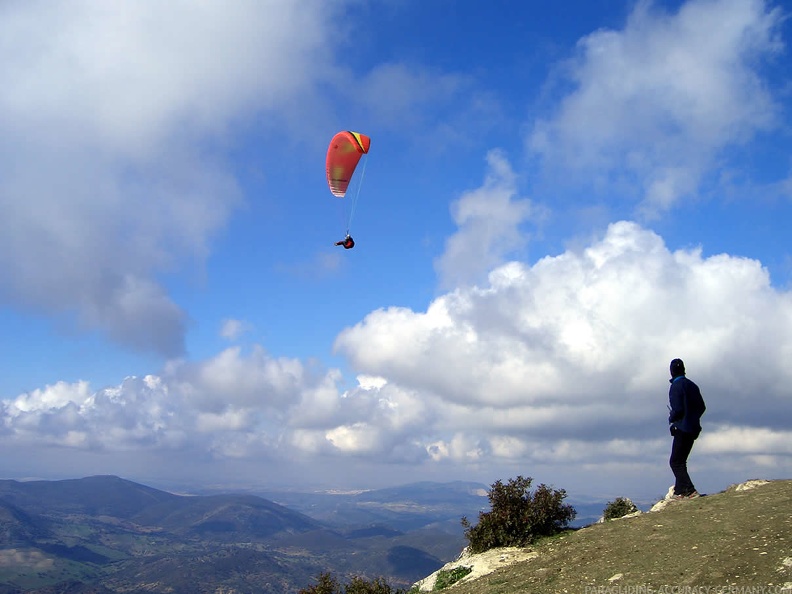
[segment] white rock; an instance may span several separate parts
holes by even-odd
[[[766,480],[756,479],[754,480],[750,480],[743,483],[737,485],[735,488],[736,491],[744,491],[751,490],[755,488],[770,483]]]
[[[440,569],[429,576],[415,583],[418,588],[419,592],[432,592],[439,572],[451,570],[458,567],[471,567],[473,571],[459,581],[463,582],[473,580],[490,573],[501,567],[537,557],[538,553],[529,549],[516,547],[507,547],[491,549],[480,554],[470,554],[467,546],[456,560],[445,565]]]

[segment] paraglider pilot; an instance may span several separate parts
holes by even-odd
[[[355,243],[352,237],[348,233],[344,240],[336,242],[334,245],[337,246],[342,246],[346,249],[350,249],[354,247]]]

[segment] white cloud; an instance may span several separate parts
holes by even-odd
[[[530,200],[516,197],[517,189],[516,176],[506,158],[498,151],[491,151],[487,157],[489,168],[483,187],[467,193],[452,204],[452,215],[458,229],[446,242],[445,251],[435,262],[442,287],[447,288],[477,282],[486,278],[487,272],[502,262],[503,257],[527,245],[527,235],[520,229],[532,213]]]
[[[669,251],[658,235],[633,223],[619,222],[586,247],[543,259],[531,266],[514,261],[491,271],[488,285],[457,290],[437,298],[424,313],[403,309],[378,310],[339,335],[336,347],[360,373],[356,387],[343,389],[341,372],[293,359],[271,357],[262,349],[230,348],[203,362],[171,362],[158,377],[129,378],[117,387],[94,391],[84,382],[56,384],[2,401],[2,442],[7,448],[45,445],[117,456],[126,451],[161,452],[163,469],[187,452],[196,460],[245,461],[323,475],[352,455],[357,463],[403,470],[405,480],[421,470],[427,476],[511,476],[529,466],[541,480],[567,486],[601,479],[603,463],[626,476],[637,468],[658,467],[657,480],[664,484],[668,442],[666,433],[667,365],[677,355],[686,359],[689,376],[700,385],[709,408],[694,459],[721,469],[729,457],[728,473],[749,472],[760,458],[773,460],[779,469],[791,466],[784,420],[792,414],[788,361],[792,352],[792,294],[774,289],[759,262],[726,254],[704,257],[700,250]],[[381,470],[394,482],[397,470]]]
[[[669,251],[659,236],[632,223],[623,222],[612,225],[605,236],[584,249],[542,259],[531,267],[514,261],[491,272],[489,286],[460,289],[436,299],[424,313],[401,309],[378,310],[339,335],[336,346],[359,372],[387,377],[390,382],[419,394],[428,402],[443,403],[444,427],[486,435],[598,441],[615,437],[634,438],[663,425],[667,363],[678,355],[687,360],[690,372],[714,402],[707,419],[711,423],[735,418],[755,426],[776,427],[780,415],[792,412],[792,403],[784,387],[792,379],[786,362],[792,348],[792,295],[772,289],[767,273],[757,261],[725,255],[703,257],[700,250]],[[764,394],[760,409],[741,383],[753,377],[750,391]]]
[[[220,413],[214,413],[210,412],[198,413],[196,420],[196,430],[200,432],[208,433],[224,431],[235,431],[249,429],[250,425],[250,419],[247,411],[241,410],[225,410]]]
[[[234,319],[226,319],[222,321],[220,332],[220,336],[225,339],[231,341],[235,341],[250,328],[247,323],[243,321]]]
[[[719,152],[733,144],[739,144],[774,125],[778,106],[756,68],[757,61],[773,56],[782,46],[775,34],[783,15],[762,0],[692,0],[670,15],[648,1],[639,2],[622,31],[599,30],[583,38],[578,45],[579,55],[565,67],[564,77],[570,79],[575,88],[561,101],[552,117],[536,121],[528,143],[531,150],[542,156],[548,166],[562,168],[566,176],[577,170],[585,180],[626,186],[642,195],[643,214],[652,215],[670,208],[680,197],[693,195]]]
[[[327,432],[326,439],[335,447],[344,452],[354,453],[371,451],[373,449],[380,450],[379,434],[376,428],[362,422],[358,422],[348,425],[344,425],[334,428]]]
[[[240,347],[230,347],[209,360],[198,363],[186,363],[172,368],[175,377],[181,382],[193,388],[201,388],[191,393],[202,410],[217,411],[228,405],[266,409],[281,410],[296,402],[306,383],[304,365],[297,360],[285,358],[271,358],[261,347],[255,347],[250,354],[245,355]]]
[[[792,456],[792,432],[783,428],[774,430],[764,427],[745,427],[725,425],[715,428],[714,432],[702,435],[701,446],[702,451],[718,454],[741,454],[769,456]]]
[[[37,389],[29,393],[23,394],[11,401],[8,412],[13,416],[27,412],[62,408],[70,404],[81,404],[89,400],[92,394],[89,383],[84,381],[79,381],[73,384],[58,382],[54,385],[48,386],[43,389]]]
[[[208,253],[211,240],[241,201],[241,192],[221,156],[233,127],[257,114],[288,109],[331,69],[332,52],[326,51],[335,4],[314,0],[261,2],[148,3],[81,0],[59,5],[34,0],[0,7],[0,171],[0,272],[4,279],[1,301],[50,315],[75,316],[78,325],[99,330],[122,345],[172,356],[182,352],[187,317],[159,284],[159,275],[176,270],[185,261],[201,261]]]

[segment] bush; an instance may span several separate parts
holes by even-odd
[[[438,572],[433,590],[437,591],[449,587],[464,577],[472,572],[472,567],[460,566],[449,570],[442,570]]]
[[[298,594],[404,594],[404,590],[393,590],[389,584],[382,578],[377,578],[372,581],[368,581],[360,577],[354,577],[346,586],[342,586],[337,579],[328,573],[321,573],[317,579],[318,584],[300,590]]]
[[[620,497],[615,500],[608,503],[605,508],[603,513],[604,520],[608,520],[620,518],[631,513],[638,511],[638,509],[630,499]]]
[[[345,594],[403,594],[403,590],[392,590],[390,585],[381,577],[369,582],[359,577],[353,577],[351,582],[346,586]]]
[[[317,579],[317,584],[300,590],[298,594],[343,594],[341,587],[336,578],[327,573],[321,573]]]
[[[462,525],[466,528],[465,533],[471,552],[479,553],[495,547],[510,546],[526,546],[540,537],[553,535],[567,527],[576,514],[574,507],[562,503],[566,496],[565,490],[552,490],[544,484],[540,485],[532,495],[529,490],[533,479],[519,476],[515,479],[510,479],[505,486],[500,480],[492,484],[488,496],[492,511],[479,513],[479,523],[475,526],[471,526],[466,517],[462,517]]]

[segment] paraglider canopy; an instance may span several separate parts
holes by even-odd
[[[368,153],[370,145],[370,138],[364,134],[348,131],[337,132],[329,144],[326,160],[326,171],[328,185],[332,194],[337,197],[344,198],[355,170],[363,154]]]

